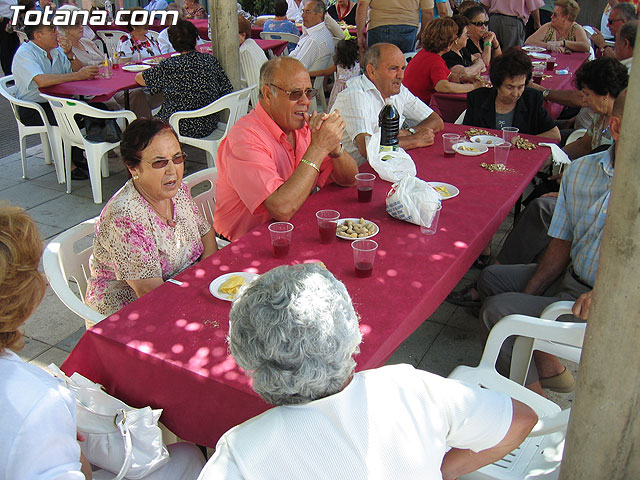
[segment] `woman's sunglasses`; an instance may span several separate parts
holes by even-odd
[[[160,169],[165,168],[171,160],[176,166],[185,162],[188,156],[185,152],[180,152],[182,153],[176,155],[170,159],[160,159],[153,161],[149,161],[143,160],[149,164],[155,169]]]

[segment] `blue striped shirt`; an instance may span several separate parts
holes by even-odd
[[[608,150],[582,157],[574,161],[564,173],[553,218],[548,231],[549,236],[571,242],[571,257],[575,273],[586,283],[590,285],[594,284],[597,270],[603,231],[610,195],[610,190],[613,178],[613,163],[615,143]]]

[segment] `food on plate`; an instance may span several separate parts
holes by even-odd
[[[449,197],[453,195],[449,192],[449,191],[445,185],[439,185],[432,187],[443,197]]]
[[[154,57],[152,58],[148,58],[143,61],[145,64],[156,65],[163,61],[165,59],[161,57]]]
[[[465,135],[469,137],[480,135],[489,135],[489,133],[487,130],[476,128],[471,128],[465,132]]]
[[[241,276],[237,275],[233,275],[223,283],[219,288],[219,292],[230,295],[235,296],[240,288],[245,284],[245,279]]]
[[[457,148],[460,150],[470,152],[479,152],[479,150],[473,147],[468,146],[464,145],[461,145]]]
[[[475,141],[475,143],[483,143],[489,145],[490,145],[494,143],[493,140],[487,140],[483,142],[482,139],[478,138],[476,138]]]
[[[527,150],[531,150],[537,148],[537,145],[534,144],[528,140],[519,136],[515,139],[514,144],[517,148]]]
[[[377,226],[370,222],[365,221],[363,217],[356,221],[350,219],[343,221],[337,228],[337,235],[347,238],[362,238],[374,235],[377,231]]]

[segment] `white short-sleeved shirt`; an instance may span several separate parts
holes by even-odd
[[[301,0],[299,5],[293,0],[287,0],[288,7],[286,14],[286,18],[294,22],[302,22],[302,12],[304,8],[304,1]]]
[[[365,163],[366,159],[360,154],[355,139],[361,133],[372,135],[378,128],[378,116],[385,104],[385,100],[374,84],[364,74],[351,79],[347,83],[347,88],[337,95],[332,111],[337,109],[344,120],[346,124],[343,135],[342,143],[346,151],[354,157],[359,165]],[[429,106],[410,92],[403,84],[399,94],[390,97],[400,116],[400,126],[406,121],[412,125],[416,125],[431,115],[433,111]]]
[[[14,77],[16,88],[16,97],[23,100],[31,101],[41,103],[46,103],[45,99],[41,96],[37,85],[33,78],[41,74],[64,74],[72,72],[71,64],[61,48],[57,47],[49,51],[52,60],[49,59],[46,51],[38,46],[35,42],[30,41],[22,44],[15,53],[12,64],[12,70]]]
[[[326,26],[324,22],[320,23],[309,28],[303,27],[303,32],[298,43],[296,48],[290,54],[290,56],[297,59],[304,65],[307,70],[312,70],[312,65],[318,60],[329,57],[334,53],[334,43],[332,35]]]
[[[76,435],[76,409],[74,396],[67,388],[38,367],[25,363],[14,352],[6,351],[0,355],[0,480],[15,480],[19,479],[40,480],[84,480],[85,476],[81,473],[80,450]]]
[[[328,397],[301,405],[276,407],[228,431],[218,442],[215,453],[202,471],[199,480],[236,479],[280,480],[289,478],[312,479],[441,479],[440,466],[449,446],[480,451],[497,445],[508,432],[512,419],[512,403],[509,397],[500,393],[473,387],[404,365],[393,365],[357,373],[344,390]]]

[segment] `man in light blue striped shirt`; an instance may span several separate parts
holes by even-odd
[[[483,270],[478,280],[478,289],[484,301],[480,313],[480,318],[489,329],[505,316],[516,313],[538,317],[547,306],[558,300],[575,300],[582,294],[592,289],[596,275],[603,231],[611,189],[616,148],[615,144],[606,151],[588,155],[574,161],[564,173],[553,218],[548,231],[551,241],[540,264],[516,265],[494,265]],[[545,387],[565,394],[573,389],[573,377],[554,355],[536,351],[526,382],[528,387],[540,394]],[[616,100],[610,122],[610,127],[614,140],[618,141],[626,93],[625,89]],[[513,341],[506,352],[503,347],[503,361],[508,361]],[[566,317],[562,320],[579,321],[574,317]]]

